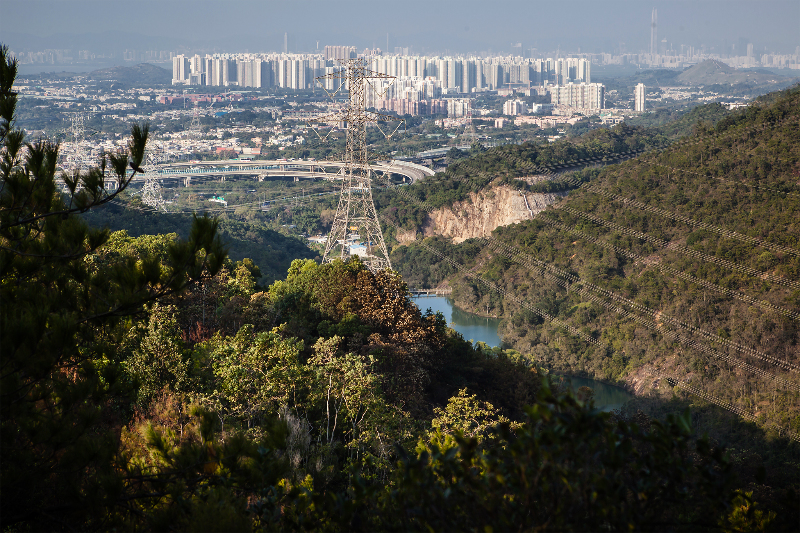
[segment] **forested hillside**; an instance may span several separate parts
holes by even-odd
[[[598,129],[573,139],[566,139],[550,144],[525,143],[521,145],[505,145],[487,150],[476,146],[468,158],[450,164],[446,171],[420,181],[409,187],[407,191],[412,200],[388,191],[375,194],[376,208],[385,212],[386,221],[403,229],[419,229],[425,221],[426,211],[420,208],[419,202],[425,202],[433,208],[451,205],[455,202],[467,199],[470,193],[485,189],[493,184],[513,183],[517,186],[536,192],[553,192],[550,188],[542,186],[540,175],[555,167],[584,167],[628,157],[637,152],[657,147],[669,142],[669,138],[658,131],[641,128],[633,128],[623,125],[612,130]],[[514,178],[529,178],[523,181]]]
[[[714,127],[698,125],[693,134],[671,147],[599,170],[566,198],[529,222],[498,229],[491,239],[469,241],[456,246],[438,240],[395,249],[393,258],[403,273],[408,265],[434,265],[420,283],[450,282],[457,305],[469,310],[482,309],[506,318],[502,331],[504,341],[550,369],[624,383],[642,393],[655,389],[666,379],[681,379],[750,414],[757,421],[779,433],[800,433],[800,348],[798,334],[800,303],[800,92],[797,88],[775,95],[768,95],[744,110],[720,120]],[[482,169],[479,161],[461,163],[464,174]],[[462,273],[442,257],[453,258],[470,270]],[[513,299],[489,289],[481,278],[512,295]],[[585,336],[568,335],[558,322]],[[543,320],[543,313],[559,321]]]
[[[319,255],[307,246],[304,239],[296,236],[287,236],[266,226],[263,220],[252,218],[223,216],[219,221],[219,233],[225,243],[230,258],[237,261],[251,259],[259,269],[258,283],[266,285],[284,277],[293,259],[314,258]],[[191,214],[161,213],[148,208],[136,199],[127,199],[123,204],[108,204],[81,215],[89,224],[96,227],[105,227],[113,231],[125,231],[129,235],[135,237],[169,233],[173,233],[183,238],[188,238],[192,225],[192,218]]]
[[[504,145],[488,149],[476,145],[460,159],[451,162],[445,171],[420,181],[409,187],[403,196],[389,191],[375,193],[376,207],[385,215],[390,237],[393,225],[404,230],[419,230],[425,223],[430,208],[438,208],[469,199],[469,194],[500,185],[512,185],[520,190],[535,193],[563,192],[595,178],[599,171],[598,167],[625,160],[645,152],[664,148],[686,136],[713,126],[732,112],[717,103],[698,107],[675,117],[659,117],[653,120],[660,125],[655,127],[630,126],[624,123],[611,129],[605,128],[592,130],[582,135],[569,137],[547,144],[527,142],[520,145]]]

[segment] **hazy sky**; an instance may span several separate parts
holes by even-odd
[[[410,46],[418,53],[451,52],[510,51],[512,42],[541,51],[560,49],[569,52],[615,52],[623,42],[625,50],[635,52],[648,48],[650,32],[650,17],[653,6],[658,9],[658,35],[679,48],[679,44],[714,47],[717,52],[743,42],[753,42],[757,51],[767,50],[790,53],[800,44],[800,0],[573,0],[523,1],[427,0],[287,0],[275,1],[259,0],[0,0],[0,40],[19,50],[26,47],[103,48],[173,49],[181,45],[194,49],[229,51],[257,51],[282,50],[284,32],[289,32],[291,51],[307,51],[333,43],[385,49],[388,32],[390,51],[396,46]]]

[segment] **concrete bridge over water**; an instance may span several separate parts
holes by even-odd
[[[447,296],[452,294],[452,288],[427,289],[417,288],[409,288],[408,290],[411,295],[419,297],[424,296]]]

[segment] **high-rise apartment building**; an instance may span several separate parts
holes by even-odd
[[[203,67],[204,69],[203,58],[199,54],[195,54],[191,59],[190,66],[192,74],[199,74],[204,72]]]
[[[446,104],[447,116],[450,118],[466,117],[470,110],[471,102],[467,99],[451,98],[446,100]]]
[[[581,58],[578,63],[577,79],[583,82],[587,83],[591,83],[591,62],[585,58]]]
[[[504,85],[504,81],[503,70],[500,64],[492,62],[488,62],[484,67],[488,67],[488,71],[485,70],[487,87],[490,90],[495,90]]]
[[[455,59],[449,59],[447,62],[448,66],[446,82],[446,88],[460,91],[462,80],[462,61]]]
[[[644,112],[646,107],[645,101],[645,97],[646,87],[642,82],[636,85],[634,93],[634,110],[638,112]]]
[[[223,69],[222,64],[224,60],[218,57],[211,57],[207,63],[207,84],[214,86],[223,86]]]
[[[591,65],[590,61],[584,58],[559,58],[554,60],[548,60],[548,62],[552,61],[552,67],[548,67],[543,78],[533,83],[541,83],[545,81],[552,81],[557,85],[564,85],[571,81],[576,82],[591,83]],[[542,72],[541,66],[536,65],[537,72]],[[552,71],[552,76],[549,75]]]
[[[477,71],[475,62],[467,61],[462,62],[462,74],[461,93],[470,93],[476,91],[476,77]]]
[[[527,107],[526,103],[519,99],[511,100],[511,99],[503,103],[503,114],[511,116],[523,115],[527,113]]]
[[[236,63],[237,76],[238,86],[243,87],[255,87],[256,80],[254,79],[255,61],[245,60],[237,60]]]
[[[556,85],[562,85],[567,83],[564,73],[564,60],[556,60],[553,64],[554,81]]]
[[[590,109],[604,109],[604,85],[597,83],[569,83],[562,86],[555,86],[550,88],[551,99],[551,103],[555,105],[564,105],[577,108]]]
[[[189,85],[205,85],[205,63],[203,59],[199,54],[196,54],[190,58],[190,74]]]
[[[238,81],[237,68],[236,61],[232,59],[223,59],[222,62],[222,84],[225,86],[234,85],[238,85]]]
[[[369,55],[372,70],[400,78],[409,78],[417,80],[433,80],[438,98],[442,94],[468,93],[511,88],[521,90],[553,84],[562,86],[572,82],[591,83],[591,62],[585,58],[558,58],[538,59],[517,57],[437,57],[386,55]],[[298,90],[308,90],[315,86],[315,78],[324,75],[329,67],[338,68],[336,59],[354,57],[356,49],[350,46],[326,46],[324,51],[316,54],[242,53],[216,53],[212,55],[175,56],[173,60],[173,79],[176,84],[255,87],[277,87]],[[426,89],[424,100],[431,99],[430,90]],[[401,98],[388,94],[385,98]]]
[[[276,60],[275,66],[276,74],[275,78],[278,86],[286,88],[290,86],[291,82],[291,60],[286,57]]]
[[[327,45],[324,49],[323,56],[326,61],[331,60],[338,60],[356,58],[356,46],[333,46]]]
[[[658,53],[658,46],[657,23],[657,9],[653,8],[651,16],[651,25],[650,48],[650,54],[654,55]]]
[[[190,68],[190,62],[189,58],[183,55],[178,55],[173,58],[173,68],[172,83],[173,85],[189,83],[191,71]]]
[[[257,59],[252,59],[248,60],[238,60],[236,63],[238,87],[268,88],[272,86],[272,71],[270,63]]]

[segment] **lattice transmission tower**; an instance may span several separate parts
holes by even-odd
[[[319,116],[309,120],[310,123],[335,125],[346,123],[346,146],[343,163],[341,196],[323,257],[323,264],[338,259],[346,260],[350,255],[358,237],[364,244],[365,252],[359,253],[365,265],[373,272],[392,268],[374,205],[371,187],[374,174],[370,164],[371,158],[367,150],[366,131],[367,124],[375,124],[387,139],[396,132],[403,120],[393,116],[367,110],[367,101],[385,94],[391,84],[384,86],[386,81],[394,81],[395,77],[369,70],[367,60],[361,58],[340,60],[341,69],[317,78],[323,89],[333,98],[341,91],[346,89],[349,93],[347,104],[341,111]],[[398,121],[397,126],[388,134],[381,128],[379,122]]]
[[[199,109],[198,102],[195,100],[194,105],[192,119],[189,130],[189,137],[191,140],[196,142],[200,140],[202,136],[202,132],[200,124],[199,113]]]
[[[162,211],[166,211],[166,204],[162,196],[161,187],[159,182],[158,165],[168,161],[169,156],[163,142],[153,140],[148,143],[148,149],[146,153],[145,164],[141,167],[145,171],[144,175],[145,181],[142,191],[142,202],[149,207]]]
[[[84,144],[86,135],[85,130],[85,122],[86,118],[83,112],[76,112],[70,116],[70,126],[68,132],[69,141],[67,144],[65,152],[64,169],[69,172],[79,171],[84,173],[90,166]]]
[[[467,100],[467,104],[466,121],[464,133],[462,135],[462,142],[470,146],[470,148],[479,141],[472,119],[472,107],[471,100]]]

